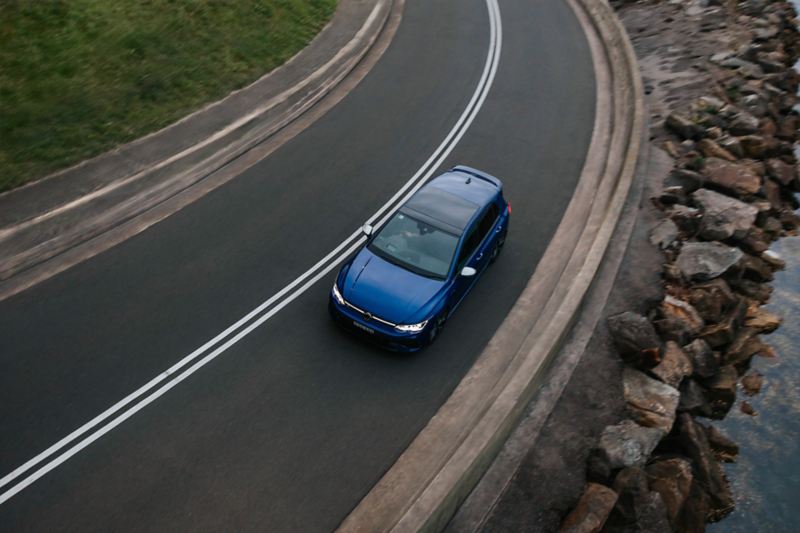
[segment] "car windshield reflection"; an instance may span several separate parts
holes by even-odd
[[[439,279],[446,279],[458,242],[459,238],[432,225],[414,218],[405,213],[398,212],[381,230],[375,237],[369,246],[370,251],[391,262],[419,274]]]

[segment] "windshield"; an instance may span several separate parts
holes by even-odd
[[[457,237],[425,222],[419,221],[403,213],[397,213],[381,230],[369,245],[369,250],[383,258],[419,274],[442,279],[446,279],[458,241]]]

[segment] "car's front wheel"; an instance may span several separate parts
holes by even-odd
[[[428,340],[428,345],[432,344],[439,336],[444,328],[447,315],[445,311],[436,318],[433,325],[430,330]]]

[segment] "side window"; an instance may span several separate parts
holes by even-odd
[[[488,233],[494,226],[499,214],[498,206],[493,202],[483,215],[478,226],[478,232],[480,235],[479,241],[482,241]]]
[[[478,225],[476,224],[471,227],[459,255],[458,262],[458,268],[461,269],[469,259],[479,244],[482,238],[478,229]]]
[[[459,269],[463,267],[489,232],[493,228],[498,216],[499,210],[493,202],[477,222],[470,229],[464,245],[459,255],[458,264]]]

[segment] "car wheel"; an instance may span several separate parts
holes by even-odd
[[[490,264],[496,261],[500,254],[504,245],[506,237],[506,235],[504,232],[499,238],[495,246],[492,251],[490,259]]]
[[[433,326],[430,331],[428,341],[429,346],[436,340],[443,329],[445,324],[447,315],[446,313],[442,313],[436,318]]]

